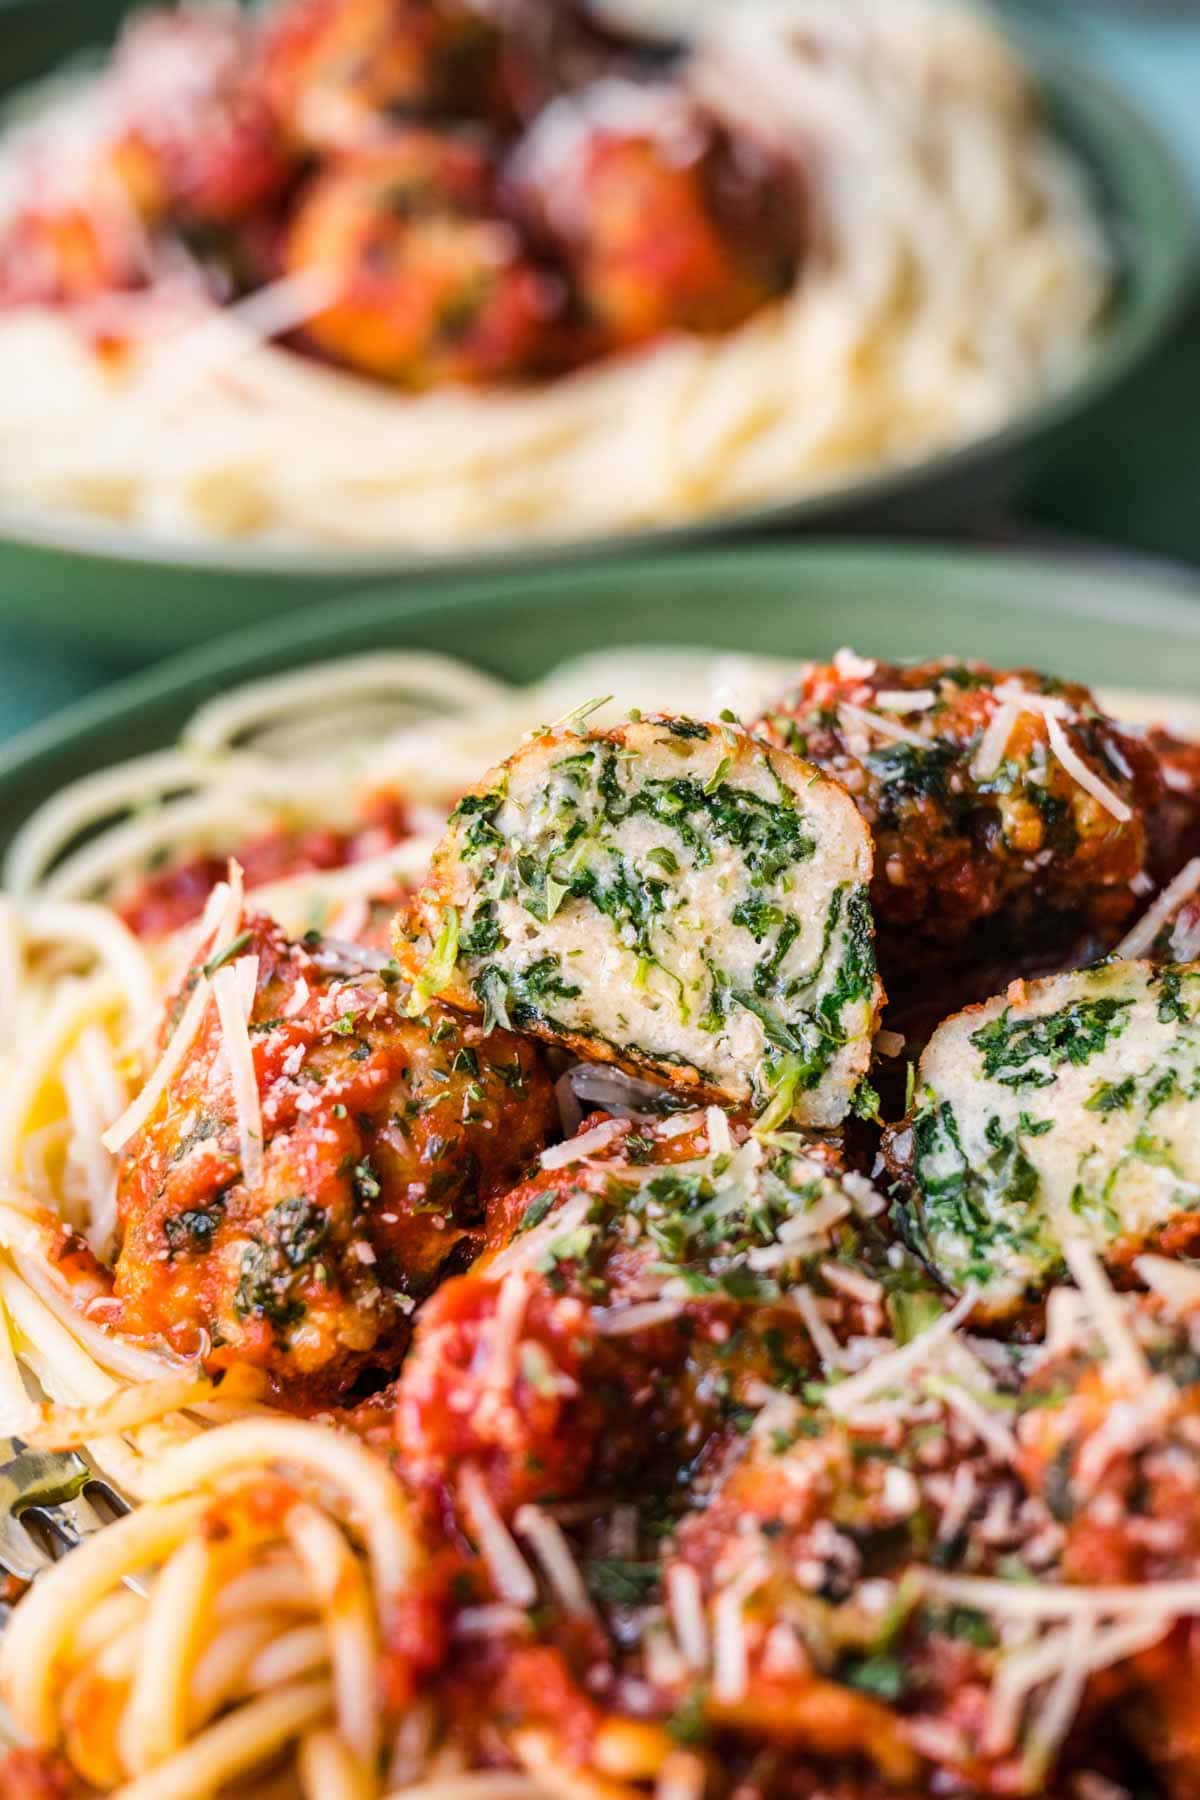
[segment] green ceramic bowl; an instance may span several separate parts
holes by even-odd
[[[147,657],[292,608],[391,581],[403,584],[415,601],[434,582],[494,570],[599,557],[663,542],[677,543],[739,530],[933,531],[955,525],[1011,494],[1079,436],[1115,419],[1130,380],[1167,337],[1191,285],[1196,223],[1186,183],[1150,125],[1108,86],[1034,38],[1028,46],[1062,133],[1077,146],[1096,174],[1125,270],[1116,302],[1089,366],[1069,389],[1028,412],[1007,428],[963,449],[822,494],[631,539],[453,559],[325,551],[288,552],[257,547],[170,548],[124,530],[63,519],[52,523],[0,513],[0,607],[11,622],[127,657]],[[13,0],[0,6],[0,100],[73,57],[108,43],[132,0]]]
[[[197,705],[238,683],[375,649],[425,649],[461,656],[497,676],[527,682],[570,657],[623,644],[709,647],[783,656],[827,656],[842,643],[890,659],[951,652],[1009,666],[1035,666],[1110,687],[1158,689],[1200,698],[1200,581],[1140,562],[1034,557],[991,551],[816,543],[810,546],[731,548],[555,573],[463,583],[454,591],[384,590],[238,633],[207,649],[188,652],[128,678],[13,741],[0,755],[0,853],[31,811],[69,782],[131,756],[170,746]]]

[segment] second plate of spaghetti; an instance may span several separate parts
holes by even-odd
[[[985,13],[951,0],[843,8],[812,0],[708,11],[689,43],[645,42],[596,7],[523,1],[496,14],[470,0],[382,8],[369,0],[280,0],[262,16],[196,5],[133,17],[98,67],[38,68],[48,83],[15,93],[0,144],[0,495],[11,540],[12,588],[43,624],[94,582],[137,590],[139,562],[177,570],[148,600],[73,609],[74,628],[159,645],[376,571],[521,557],[783,516],[858,521],[995,488],[1143,357],[1167,326],[1190,270],[1191,211],[1171,162],[1142,121],[1086,73],[1005,36]],[[13,67],[26,56],[56,11],[14,28]],[[63,32],[63,50],[96,34],[92,15]]]

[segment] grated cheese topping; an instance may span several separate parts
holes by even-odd
[[[200,1028],[212,990],[211,980],[201,969],[194,988],[171,1037],[143,1087],[121,1116],[107,1129],[101,1140],[105,1148],[116,1155],[151,1117],[186,1056]],[[220,956],[236,938],[241,922],[244,896],[242,870],[236,862],[230,861],[228,880],[214,889],[204,916],[201,945],[208,945],[210,963]]]
[[[217,970],[211,981],[233,1095],[244,1186],[253,1191],[261,1185],[264,1159],[264,1139],[261,1100],[248,1026],[257,981],[258,957],[250,956]]]

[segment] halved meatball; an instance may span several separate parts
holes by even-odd
[[[261,1366],[295,1390],[336,1392],[371,1354],[387,1358],[416,1300],[429,1291],[455,1253],[466,1260],[488,1196],[509,1186],[548,1140],[555,1114],[552,1088],[534,1047],[502,1033],[485,1040],[477,1028],[435,1009],[418,1021],[404,1017],[402,993],[373,974],[332,974],[318,942],[291,943],[266,919],[251,919],[238,950],[257,959],[257,979],[248,1026],[262,1115],[263,1168],[253,1188],[245,1181],[227,1051],[214,1006],[152,1119],[126,1145],[119,1168],[118,1203],[123,1240],[115,1275],[125,1331],[164,1339],[216,1369],[241,1361]],[[168,1027],[202,972],[193,970],[168,1016]]]
[[[766,748],[735,728],[657,717],[590,734],[560,726],[532,739],[461,801],[435,854],[412,920],[399,922],[397,956],[416,979],[414,1003],[437,997],[470,1014],[571,1046],[590,1060],[610,1061],[735,1107],[772,1106],[772,1117],[825,1128],[843,1120],[867,1066],[882,992],[876,975],[868,890],[873,856],[868,832],[843,790],[788,753]]]
[[[1023,670],[1005,672],[948,658],[901,666],[841,653],[831,665],[807,665],[796,684],[752,729],[807,758],[844,784],[873,832],[877,852],[872,892],[885,970],[910,963],[914,944],[980,948],[980,927],[997,926],[1007,943],[1073,939],[1085,930],[1097,934],[1100,949],[1110,946],[1148,888],[1148,822],[1163,793],[1156,760],[1145,744],[1101,713],[1087,688]]]
[[[1115,962],[1089,970],[1011,986],[1006,994],[951,1017],[934,1034],[919,1064],[914,1109],[885,1139],[885,1153],[907,1186],[912,1227],[928,1261],[950,1288],[978,1290],[980,1315],[1004,1316],[1035,1300],[1064,1267],[1064,1244],[1073,1234],[1085,1237],[1110,1263],[1122,1264],[1152,1243],[1178,1250],[1200,1233],[1200,965],[1155,968],[1144,962]]]

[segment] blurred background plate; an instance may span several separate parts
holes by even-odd
[[[195,706],[243,681],[376,649],[422,649],[460,656],[501,677],[526,682],[569,658],[621,645],[684,645],[793,657],[828,656],[842,643],[887,658],[953,653],[1006,666],[1034,666],[1106,687],[1200,694],[1200,581],[1140,563],[1037,557],[983,550],[815,543],[810,546],[739,548],[462,585],[456,590],[387,590],[243,632],[205,650],[185,653],[122,681],[13,741],[0,756],[0,850],[31,811],[68,782],[128,757],[170,746]]]
[[[456,580],[497,567],[525,567],[605,555],[743,530],[931,531],[964,525],[1022,491],[1032,478],[1080,443],[1113,430],[1137,373],[1168,337],[1192,285],[1196,217],[1186,182],[1150,124],[1123,97],[1035,32],[1026,40],[1060,130],[1081,151],[1097,177],[1125,271],[1118,298],[1090,365],[1070,387],[1000,431],[962,449],[803,499],[631,538],[448,558],[246,547],[175,548],[129,532],[68,519],[36,520],[0,512],[0,612],[14,625],[127,659],[147,657],[280,612],[390,580],[410,584],[414,597],[434,581]],[[0,93],[12,93],[70,59],[109,42],[130,0],[20,0],[0,7]]]

